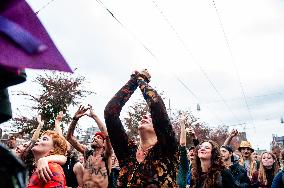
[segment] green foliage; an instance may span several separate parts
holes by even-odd
[[[36,110],[42,116],[42,120],[44,120],[44,125],[43,130],[54,129],[54,122],[55,118],[60,111],[63,111],[65,117],[62,119],[62,123],[68,123],[71,121],[71,117],[67,110],[69,106],[79,105],[81,99],[93,93],[93,92],[84,89],[83,84],[86,82],[85,77],[79,76],[75,76],[67,73],[57,72],[54,71],[50,73],[46,73],[42,75],[38,75],[34,81],[39,87],[39,94],[35,95],[30,93],[23,92],[19,92],[17,95],[25,96],[29,99],[35,103],[31,108],[31,110]],[[36,117],[27,117],[21,116],[13,119],[15,125],[19,127],[22,131],[22,133],[28,133],[37,126]]]
[[[129,107],[127,115],[124,119],[124,123],[128,131],[127,131],[129,138],[136,139],[138,132],[138,127],[139,123],[141,120],[143,115],[145,115],[149,112],[149,108],[145,100],[139,99],[141,100],[136,101],[133,105]]]
[[[223,144],[228,135],[228,127],[224,126],[222,127],[212,128],[210,127],[206,124],[202,122],[199,122],[197,118],[190,112],[184,112],[188,115],[188,119],[185,126],[186,126],[186,128],[192,127],[195,132],[197,137],[200,141],[209,139],[214,141],[221,145]],[[138,126],[142,116],[149,112],[149,108],[144,100],[140,99],[140,100],[136,101],[133,105],[129,107],[127,114],[127,115],[124,119],[124,123],[126,127],[128,130],[128,136],[133,139],[136,139],[138,134]],[[176,133],[177,140],[179,140],[180,134],[179,115],[183,112],[180,110],[175,111],[177,112],[172,113],[171,119],[173,128]],[[186,140],[187,146],[192,146],[193,144],[192,137],[191,139],[189,135],[187,135]]]

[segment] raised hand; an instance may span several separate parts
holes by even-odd
[[[40,127],[41,125],[41,128],[44,124],[44,122],[41,118],[41,115],[38,115],[37,117],[37,121]]]
[[[88,105],[89,110],[90,108],[89,114],[86,114],[90,117],[96,117],[97,116],[94,111],[92,106],[89,104]]]
[[[142,69],[144,70],[139,71],[139,74],[138,79],[139,77],[143,79],[147,82],[149,83],[151,78],[151,76],[148,71],[147,69]]]
[[[186,127],[186,131],[191,137],[195,138],[196,136],[194,129],[191,127],[187,128]]]
[[[88,109],[89,111],[89,107],[87,108],[83,107],[85,106],[80,105],[79,109],[78,109],[73,118],[73,120],[77,120],[83,116],[88,114],[86,113]]]
[[[234,137],[238,135],[238,130],[237,129],[233,129],[230,134],[229,136],[232,137]]]
[[[179,116],[178,118],[179,122],[180,123],[185,124],[188,118],[188,114],[186,112],[182,112]]]
[[[60,111],[58,115],[57,115],[55,120],[59,122],[61,122],[64,116],[63,111]]]

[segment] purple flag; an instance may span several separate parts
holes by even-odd
[[[30,7],[25,0],[2,0],[0,6],[0,65],[7,67],[19,68],[20,69],[24,68],[43,69],[56,70],[68,72],[73,72],[69,66],[65,60],[52,41],[47,32],[39,20],[36,15]]]

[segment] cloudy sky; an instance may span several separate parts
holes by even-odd
[[[167,107],[170,99],[172,109],[190,110],[199,118],[210,126],[214,126],[226,124],[241,131],[246,131],[248,139],[252,142],[254,148],[269,148],[273,133],[279,136],[284,136],[284,125],[279,122],[284,113],[284,59],[283,55],[284,43],[284,0],[207,0],[203,1],[191,0],[97,0],[53,0],[27,0],[34,10],[39,11],[38,15],[59,49],[73,69],[77,68],[76,73],[85,76],[90,82],[90,88],[98,94],[85,100],[85,104],[92,103],[99,114],[103,119],[103,109],[107,102],[114,94],[128,79],[132,71],[136,69],[147,68],[152,75],[152,85],[160,91],[164,91]],[[31,80],[43,71],[33,70],[28,72],[29,79],[26,83],[12,87],[10,91],[17,90],[26,90],[32,85]],[[20,108],[23,100],[13,95],[13,109]],[[196,105],[200,103],[201,111],[196,110]],[[107,9],[112,12],[115,18],[111,16]],[[133,98],[140,96],[138,91]]]

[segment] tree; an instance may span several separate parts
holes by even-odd
[[[226,126],[219,126],[215,128],[212,128],[204,122],[200,122],[198,118],[197,118],[189,111],[184,112],[180,110],[177,110],[177,111],[173,113],[172,120],[172,124],[177,136],[178,141],[180,136],[180,135],[179,114],[184,113],[188,114],[188,119],[185,126],[187,128],[192,127],[199,141],[208,140],[212,140],[216,142],[221,146],[224,142],[226,139],[228,135],[228,127]],[[192,138],[190,138],[187,134],[186,141],[187,146],[192,146],[193,144]]]
[[[85,77],[81,76],[75,76],[68,73],[56,72],[54,71],[50,73],[46,73],[42,75],[38,75],[33,82],[37,83],[39,86],[39,94],[37,95],[25,92],[18,92],[17,95],[24,96],[30,100],[35,103],[31,108],[31,110],[34,110],[41,114],[42,118],[45,123],[43,130],[53,129],[54,124],[54,120],[57,115],[60,111],[63,111],[64,117],[62,120],[63,123],[70,123],[71,117],[67,110],[69,106],[79,105],[81,99],[93,93],[92,91],[89,91],[84,88]],[[34,129],[37,126],[36,117],[30,117],[20,116],[13,119],[13,124],[18,127],[21,131],[21,133],[27,133]]]
[[[186,123],[186,128],[192,127],[193,128],[195,132],[197,137],[200,141],[205,140],[212,140],[216,142],[221,146],[224,142],[228,135],[228,127],[226,126],[220,126],[216,128],[212,128],[205,123],[204,122],[200,122],[198,118],[197,118],[189,111],[187,111],[188,116],[188,120]],[[149,108],[146,103],[145,100],[139,99],[130,106],[127,113],[126,117],[124,117],[124,124],[126,127],[128,136],[133,139],[137,139],[138,126],[141,119],[143,115],[147,114],[149,112]],[[180,110],[176,110],[176,111],[172,113],[171,120],[173,128],[176,134],[177,139],[179,140],[180,134],[180,127],[178,119],[180,114],[184,111]],[[187,137],[187,146],[189,146],[193,145],[192,139],[188,136]],[[164,93],[159,94],[163,97]]]
[[[135,140],[136,138],[137,140],[138,127],[139,123],[141,120],[143,115],[145,115],[149,112],[149,108],[145,100],[139,99],[138,101],[134,102],[134,104],[129,107],[126,118],[125,116],[124,119],[124,125],[125,125],[127,129],[127,133],[129,137],[130,138]]]
[[[145,114],[149,113],[149,107],[143,97],[141,93],[141,98],[134,102],[133,105],[129,106],[128,111],[126,117],[123,118],[124,124],[125,125],[127,129],[127,133],[129,137],[130,138],[135,140],[136,138],[137,140],[138,129],[139,123],[141,120],[143,115],[147,115]],[[165,99],[164,97],[164,93],[163,91],[158,94],[163,98],[161,99]]]

